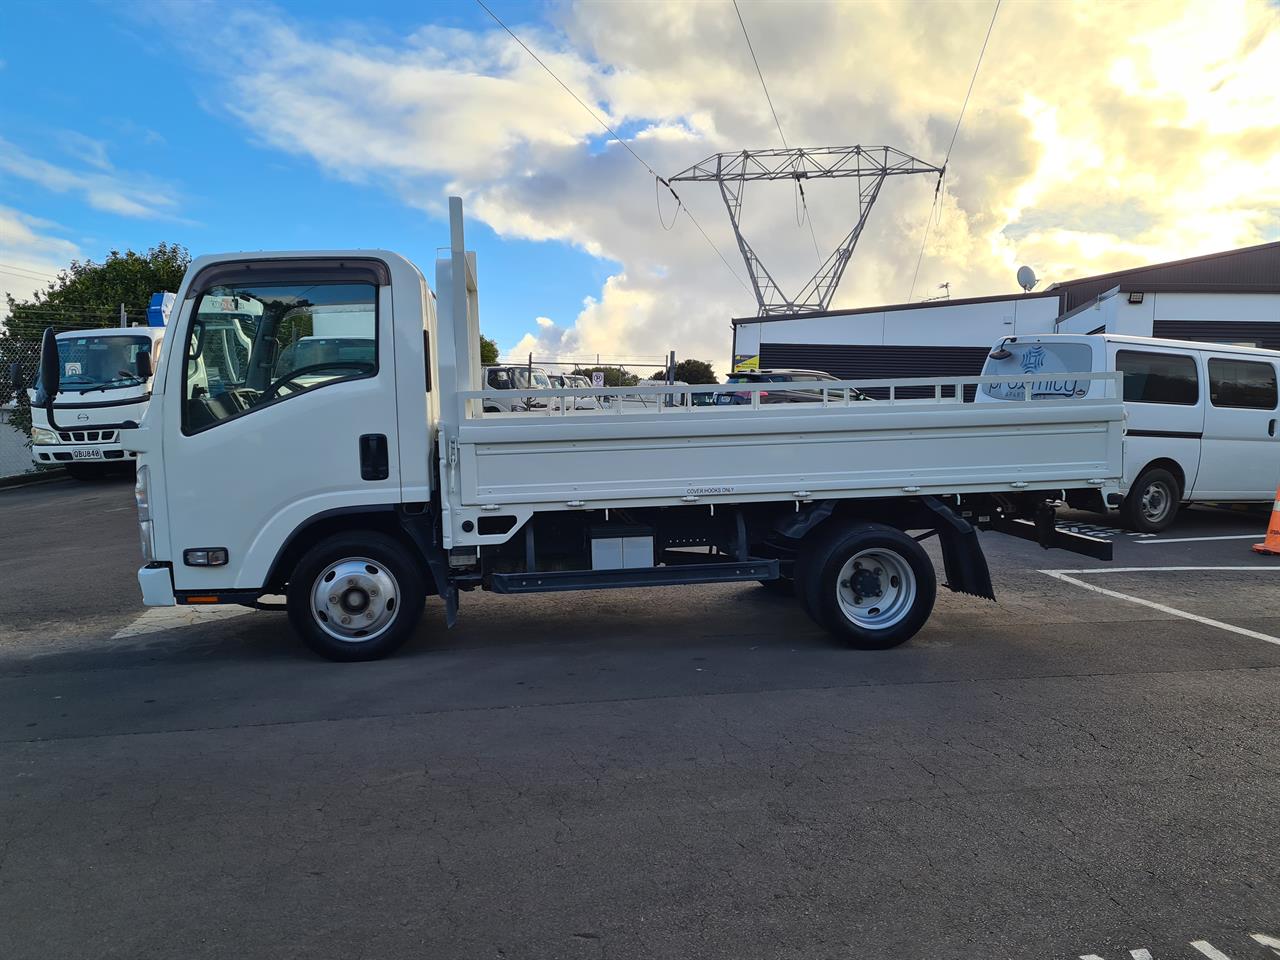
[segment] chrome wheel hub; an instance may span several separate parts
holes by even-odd
[[[883,548],[871,548],[855,554],[844,563],[837,578],[836,595],[842,613],[854,624],[867,629],[886,629],[895,625],[906,617],[914,603],[917,591],[915,574],[907,561],[894,551]]]
[[[1158,523],[1163,520],[1168,513],[1172,502],[1171,493],[1164,483],[1157,482],[1149,485],[1143,490],[1140,501],[1143,518],[1152,523]]]
[[[344,558],[326,567],[315,580],[311,593],[313,616],[318,626],[331,637],[346,642],[363,642],[374,638],[386,631],[394,620],[399,606],[399,593],[397,581],[382,565],[366,558]]]

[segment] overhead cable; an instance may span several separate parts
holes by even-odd
[[[663,186],[668,190],[706,241],[712,248],[726,268],[742,287],[750,293],[750,289],[737,273],[688,208],[684,206],[679,196],[666,179],[661,176],[620,135],[565,83],[557,76],[555,72],[498,17],[483,0],[476,0],[477,4],[522,48],[535,60],[541,68],[620,144]]]
[[[945,174],[978,73],[1001,5],[1001,0],[997,0],[969,83],[943,163],[943,172],[938,179],[929,218],[926,222],[924,234],[908,297],[906,302],[910,302],[914,292],[934,212],[939,203]]]

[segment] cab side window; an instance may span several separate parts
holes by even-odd
[[[1211,358],[1207,361],[1210,386],[1210,402],[1216,407],[1274,410],[1277,405],[1277,381],[1275,368],[1271,363],[1233,359]]]
[[[183,429],[188,433],[198,432],[268,405],[308,393],[334,383],[374,376],[378,370],[377,327],[377,287],[374,283],[324,282],[212,286],[196,299],[185,365]]]
[[[1195,405],[1199,398],[1198,375],[1194,358],[1186,355],[1123,350],[1116,353],[1116,370],[1124,374],[1124,401],[1181,405]]]

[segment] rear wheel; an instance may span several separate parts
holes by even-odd
[[[1182,493],[1180,485],[1171,472],[1162,468],[1150,468],[1142,473],[1127,495],[1121,511],[1122,519],[1131,529],[1146,533],[1158,533],[1172,525],[1179,509]]]
[[[857,649],[885,649],[899,645],[914,636],[930,616],[936,596],[936,578],[930,558],[915,540],[898,529],[879,524],[863,523],[822,532],[804,549],[798,588],[807,611],[819,623]]]
[[[335,661],[357,661],[379,659],[397,650],[413,632],[422,614],[425,601],[425,587],[419,564],[402,543],[389,536],[374,532],[337,534],[318,543],[305,554],[295,568],[287,586],[287,604],[290,621],[304,643],[317,654]]]

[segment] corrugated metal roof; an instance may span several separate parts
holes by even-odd
[[[1119,286],[1120,291],[1266,293],[1280,292],[1280,242],[1259,245],[1057,283],[1048,289],[1061,297],[1061,314],[1068,313],[1113,287]]]
[[[939,308],[956,305],[1044,298],[1047,294],[1059,297],[1059,316],[1069,313],[1117,285],[1121,291],[1177,292],[1280,293],[1280,241],[1055,283],[1039,293],[998,295],[983,297],[895,304],[785,316],[733,318],[732,324],[781,321],[790,319],[861,315],[870,313]]]

